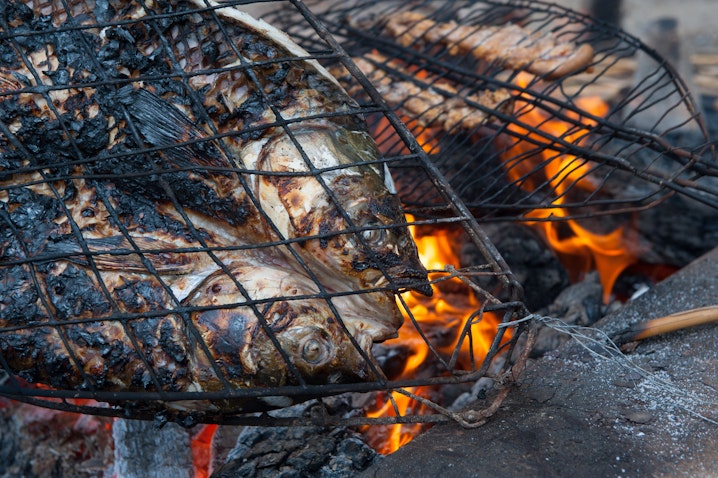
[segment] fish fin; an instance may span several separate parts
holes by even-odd
[[[104,238],[93,238],[85,239],[86,246],[92,254],[92,262],[99,271],[122,271],[144,273],[149,273],[148,269],[142,259],[124,236],[112,236]],[[187,274],[196,269],[197,263],[201,260],[199,253],[183,252],[171,252],[177,248],[176,244],[151,238],[135,237],[133,241],[140,251],[168,251],[166,252],[148,252],[143,254],[158,273],[164,275],[174,275]],[[59,256],[69,261],[86,267],[90,265],[87,257],[74,236],[67,236],[67,240],[60,240],[47,245],[43,253],[48,256]]]
[[[217,141],[208,139],[208,134],[195,124],[195,122],[169,101],[146,89],[128,89],[118,90],[118,100],[125,105],[139,132],[147,143],[154,147],[161,148],[163,153],[176,165],[180,167],[194,167],[201,166],[217,168],[230,168],[234,165],[223,153]]]

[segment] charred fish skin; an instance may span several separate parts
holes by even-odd
[[[373,376],[370,351],[372,341],[357,337],[357,347],[342,327],[325,299],[320,298],[315,285],[286,270],[236,262],[231,269],[231,276],[220,270],[210,277],[185,301],[202,310],[192,313],[192,320],[213,354],[212,359],[235,386],[281,386],[301,383],[340,383],[364,381]],[[196,367],[203,389],[213,389],[220,386],[213,368],[201,358],[199,351]],[[245,294],[256,300],[264,325],[245,298]],[[281,296],[281,300],[263,301]],[[237,283],[241,284],[243,291],[238,290]],[[270,337],[271,333],[280,347]]]
[[[214,390],[229,386],[244,388],[286,384],[368,380],[377,377],[369,355],[372,342],[392,337],[403,320],[393,297],[396,287],[421,287],[427,277],[404,225],[398,200],[388,192],[375,149],[352,102],[318,64],[284,40],[276,44],[264,37],[267,32],[227,18],[220,9],[198,11],[186,2],[99,2],[94,10],[81,0],[3,3],[0,23],[0,111],[0,355],[25,380],[64,389],[146,391]],[[239,298],[236,285],[256,283],[255,274],[290,276],[281,287]],[[294,209],[295,189],[286,187],[280,197],[279,173],[292,170],[315,197],[298,195],[311,210]],[[209,282],[231,283],[236,289],[215,307],[196,292]],[[292,143],[287,165],[259,153]],[[323,147],[332,154],[305,158],[292,142],[290,132],[307,151]],[[295,241],[292,254],[276,245],[283,233]],[[250,303],[258,299],[270,307],[258,316]],[[183,307],[209,308],[202,313],[176,312],[181,301]],[[219,261],[238,274],[220,275]],[[238,52],[258,64],[251,67],[242,64]],[[100,29],[95,21],[121,21]],[[297,121],[305,115],[316,116],[316,122]],[[281,126],[276,111],[292,125]],[[261,80],[259,86],[249,79],[250,72]],[[254,252],[234,248],[244,245],[255,247]],[[306,269],[317,271],[311,280]]]
[[[425,272],[409,234],[397,200],[388,189],[384,170],[379,166],[380,156],[362,118],[356,113],[358,106],[329,73],[281,32],[262,22],[251,19],[235,8],[224,7],[202,15],[215,15],[222,20],[225,32],[241,55],[226,55],[224,61],[239,69],[250,62],[254,64],[240,80],[235,72],[217,73],[205,98],[224,98],[231,104],[241,104],[242,115],[231,120],[229,130],[240,131],[266,125],[249,139],[244,135],[230,135],[226,141],[248,169],[289,175],[257,175],[252,178],[252,186],[271,222],[286,239],[317,235],[322,237],[301,242],[296,249],[307,262],[321,268],[330,260],[333,282],[345,282],[349,288],[387,287],[391,281],[394,290],[406,286],[430,294]],[[197,7],[222,7],[218,2],[195,0]],[[357,195],[373,198],[359,207],[355,199]],[[203,79],[197,75],[190,81],[199,88]],[[383,240],[367,241],[375,235],[384,236]],[[292,121],[316,116],[315,121]],[[350,182],[352,187],[337,188]],[[210,32],[202,37],[213,37]]]
[[[1,34],[10,40],[7,54],[1,59],[0,76],[23,85],[20,90],[6,92],[0,97],[3,113],[2,119],[12,137],[5,139],[7,184],[48,181],[58,178],[91,176],[104,178],[126,194],[167,205],[166,210],[185,208],[210,219],[213,229],[237,229],[251,241],[266,239],[259,229],[260,215],[236,180],[236,166],[228,163],[213,143],[199,140],[207,133],[188,120],[181,122],[181,109],[165,106],[158,115],[146,110],[160,103],[185,107],[191,102],[181,79],[171,77],[172,65],[161,55],[148,56],[137,48],[132,36],[138,34],[136,25],[76,30],[77,25],[95,25],[89,5],[78,1],[70,2],[71,17],[65,13],[62,1],[45,1],[28,5],[13,3],[5,9],[6,19]],[[138,2],[108,2],[108,8],[116,14],[111,19],[141,18],[144,11]],[[46,167],[44,177],[16,173],[29,167]],[[153,81],[135,82],[132,77],[161,78]],[[160,141],[163,150],[151,150],[152,141]],[[147,100],[148,95],[163,99],[153,103]],[[174,210],[173,215],[181,221],[181,212]],[[190,143],[171,149],[168,145]],[[29,30],[33,35],[21,36]]]
[[[0,353],[17,375],[31,383],[41,383],[60,389],[103,390],[182,391],[189,387],[189,365],[182,322],[172,315],[145,317],[139,312],[136,320],[119,321],[111,318],[111,306],[95,279],[83,269],[68,263],[60,264],[54,262],[39,268],[35,271],[2,269],[3,279],[14,278],[27,280],[29,274],[34,274],[42,289],[33,291],[32,310],[36,311],[32,319],[23,320],[19,329],[15,320],[0,320]],[[152,309],[155,313],[167,308],[166,304],[154,302],[165,298],[160,296],[156,285],[145,277],[117,276],[118,284],[114,285],[116,303],[132,316],[133,311]],[[44,311],[46,307],[52,309],[52,318]],[[112,285],[106,274],[104,279]]]
[[[118,82],[115,86],[53,90],[55,102],[68,109],[67,116],[85,118],[84,123],[96,122],[97,133],[76,134],[75,145],[85,157],[94,158],[84,169],[98,175],[115,176],[117,185],[126,192],[166,203],[173,203],[222,221],[215,221],[218,228],[234,227],[238,241],[246,243],[274,238],[275,226],[290,239],[302,237],[307,228],[292,222],[292,211],[284,211],[287,198],[264,195],[263,209],[270,214],[264,218],[244,189],[251,186],[257,201],[270,177],[256,174],[243,181],[238,172],[272,166],[270,173],[303,168],[335,216],[343,209],[328,185],[315,172],[320,168],[340,167],[342,158],[321,158],[322,164],[314,164],[315,159],[294,148],[290,164],[261,164],[263,147],[286,137],[297,119],[308,117],[324,117],[317,128],[330,138],[316,137],[321,142],[349,141],[352,147],[374,153],[352,168],[337,170],[355,176],[358,170],[369,170],[383,177],[384,173],[376,164],[379,159],[362,119],[356,113],[357,105],[321,66],[282,33],[232,7],[195,11],[191,8],[220,7],[217,3],[196,0],[189,5],[184,2],[109,3],[110,9],[116,11],[116,18],[146,20],[121,26],[104,28],[85,42],[94,45],[99,61],[83,58],[79,65],[66,64],[52,56],[62,39],[82,43],[79,38],[58,38],[49,34],[26,54],[50,78],[69,77],[81,85],[86,81],[109,78]],[[364,288],[378,271],[394,281],[393,290],[408,284],[425,293],[431,292],[417,256],[412,248],[390,260],[404,262],[406,271],[399,267],[379,269],[389,249],[398,249],[394,243],[380,244],[385,250],[374,252],[374,244],[365,244],[355,231],[378,226],[393,227],[404,222],[401,214],[388,220],[376,215],[360,221],[346,215],[339,224],[316,224],[311,230],[322,233],[321,246],[329,236],[341,244],[362,244],[348,253],[341,247],[325,248],[321,256],[332,255],[344,266],[331,280],[342,279],[346,273],[359,278],[349,285]],[[36,107],[32,115],[54,126],[54,135],[63,135],[67,126],[53,118],[51,112]],[[366,194],[386,194],[386,185],[367,183],[362,185]],[[79,19],[72,18],[73,25],[89,15],[82,11],[82,2],[74,1],[71,9]],[[85,152],[81,140],[88,136],[103,138]],[[405,243],[411,243],[405,226],[393,230]],[[37,6],[57,12],[63,11],[58,1]],[[42,131],[27,131],[18,138],[42,137]],[[37,93],[18,102],[37,106]],[[154,14],[175,14],[167,20],[152,20]],[[28,67],[19,70],[34,83]],[[301,254],[311,265],[314,253]],[[162,79],[133,82],[134,77]],[[63,15],[51,17],[61,27]],[[304,121],[295,124],[300,129],[311,127]],[[227,136],[221,141],[210,139],[211,135]],[[91,36],[92,30],[82,30],[82,35]],[[259,220],[266,226],[259,232]],[[166,148],[178,142],[183,146]],[[102,149],[104,139],[110,146]]]

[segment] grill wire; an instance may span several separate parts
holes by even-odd
[[[559,6],[539,1],[415,1],[405,2],[362,0],[354,2],[308,2],[320,19],[355,60],[363,59],[371,65],[374,83],[411,84],[418,87],[391,104],[416,135],[428,142],[429,156],[479,221],[559,221],[646,210],[678,192],[713,208],[718,207],[715,154],[703,120],[685,84],[672,66],[638,39],[610,25]],[[586,71],[554,79],[550,72],[530,75],[503,67],[498,61],[479,61],[459,47],[463,32],[447,28],[427,40],[418,35],[410,44],[403,43],[385,25],[405,12],[417,12],[440,25],[455,21],[468,37],[484,27],[511,24],[521,26],[528,35],[554,35],[558,40],[593,45],[594,55]],[[418,97],[416,91],[432,91],[448,103],[457,103],[494,118],[471,127],[430,125],[438,115],[436,102],[425,110],[405,107]],[[441,200],[435,197],[429,182],[410,161],[395,167],[401,194],[409,208],[442,209]],[[610,82],[611,76],[628,58],[643,62],[633,85],[611,95],[605,115],[591,111],[582,101]],[[289,12],[278,10],[267,19],[284,27],[309,50],[315,47],[315,38],[296,24]],[[515,101],[512,109],[483,104],[477,97],[482,90],[507,92]],[[550,132],[544,126],[560,121],[563,130]],[[409,32],[419,24],[407,21],[399,32]],[[377,136],[383,139],[380,120],[376,119]],[[526,121],[531,116],[540,118],[539,124]],[[557,174],[555,165],[566,160]],[[552,214],[558,204],[564,212]],[[549,211],[539,217],[534,211]]]
[[[440,283],[454,277],[467,282],[481,306],[455,326],[459,344],[447,354],[436,345],[443,340],[416,320],[403,298],[398,304],[407,318],[404,327],[416,328],[428,347],[433,372],[409,379],[379,376],[361,383],[309,383],[300,376],[262,312],[276,300],[296,301],[298,296],[263,298],[246,295],[235,302],[218,307],[249,306],[289,370],[290,382],[283,386],[241,387],[232,385],[225,369],[213,362],[209,345],[192,320],[192,314],[207,309],[184,304],[160,274],[152,259],[168,254],[209,257],[219,271],[232,278],[230,267],[223,258],[248,251],[286,250],[299,262],[320,292],[307,297],[325,302],[342,324],[344,312],[334,305],[337,298],[318,278],[320,273],[292,250],[306,237],[223,247],[208,243],[179,188],[174,175],[187,172],[206,177],[218,172],[235,175],[265,222],[272,222],[248,184],[249,177],[262,177],[270,173],[243,168],[242,160],[222,146],[228,137],[257,134],[269,127],[279,126],[301,147],[288,125],[302,123],[303,119],[284,120],[274,103],[276,124],[254,124],[241,131],[221,132],[192,84],[195,72],[188,73],[162,49],[157,55],[168,69],[118,76],[107,58],[99,57],[93,43],[98,35],[120,39],[134,28],[150,30],[169,51],[169,27],[189,13],[164,2],[142,2],[148,12],[140,19],[111,20],[105,1],[76,15],[79,1],[43,1],[32,16],[20,8],[9,21],[10,4],[5,3],[0,28],[3,84],[0,93],[0,144],[3,153],[0,165],[0,223],[2,227],[0,309],[4,316],[0,333],[0,395],[59,410],[129,418],[175,420],[187,424],[203,422],[273,424],[300,421],[203,410],[204,402],[221,403],[235,399],[258,403],[261,397],[293,397],[299,400],[351,392],[364,393],[408,387],[474,382],[489,373],[505,379],[513,364],[508,360],[495,364],[497,356],[511,356],[523,326],[509,336],[503,328],[498,329],[485,356],[456,360],[461,344],[476,341],[471,325],[484,321],[510,322],[525,316],[521,288],[455,191],[392,110],[383,106],[375,89],[358,75],[365,97],[375,99],[347,113],[328,113],[325,117],[356,114],[385,119],[397,145],[378,161],[395,173],[406,164],[423,177],[421,195],[432,199],[429,205],[413,202],[415,191],[399,190],[399,195],[415,218],[411,223],[420,237],[444,226],[461,232],[464,242],[474,245],[483,263],[456,264],[454,270],[436,271],[431,280]],[[115,104],[118,114],[138,139],[127,151],[114,151],[86,117],[68,117],[59,99],[83,91],[118,99],[121,91],[148,85],[176,90],[176,95],[186,97],[187,106],[213,133],[200,139],[190,134],[149,146],[139,137],[148,129],[126,103]],[[211,391],[168,390],[154,358],[142,348],[141,327],[167,316],[179,317],[187,330],[173,340],[197,345],[221,384]],[[109,390],[97,383],[73,344],[92,340],[81,331],[97,326],[121,329],[132,341],[125,353],[139,356],[148,376],[144,391]],[[130,184],[136,191],[162,184],[174,215],[185,225],[184,247],[168,249],[130,233],[112,192]],[[76,387],[61,387],[30,383],[10,365],[6,350],[23,334],[36,333],[58,336],[75,370],[85,381]],[[140,273],[155,279],[172,304],[134,313],[122,307],[101,263],[138,257]],[[61,312],[49,294],[48,270],[58,263],[71,267],[89,284],[98,283],[107,310],[99,314]],[[328,65],[339,64],[356,73],[350,58],[301,1],[273,2],[284,17],[293,17],[304,34],[310,31],[309,57]],[[100,247],[92,230],[83,229],[64,204],[75,199],[81,184],[97,193],[97,206],[109,216],[103,219],[119,232],[119,239]],[[153,166],[184,152],[213,151],[215,144],[229,160],[223,169],[194,165],[168,170]],[[34,41],[53,43],[66,62],[81,62],[86,75],[71,75],[51,62],[38,69]],[[390,423],[445,420],[445,415],[406,416],[373,419],[353,417],[353,423]],[[41,106],[45,119],[39,124],[11,107],[19,96]],[[255,76],[265,67],[237,54],[233,70],[244,72],[258,90],[263,89]],[[229,42],[213,7],[207,6],[204,17],[220,42]],[[49,235],[57,224],[70,224],[71,247],[46,246],[51,243],[69,244]],[[27,351],[35,367],[41,367],[48,353],[40,340]],[[32,196],[34,190],[43,193],[45,207],[37,203],[25,210],[17,198]],[[52,124],[55,132],[35,140],[17,132],[28,126],[47,132]],[[147,169],[124,171],[122,165],[136,157],[147,158]],[[199,411],[168,411],[167,403],[195,403]],[[24,308],[27,320],[7,320],[12,305]],[[366,229],[352,223],[342,234],[353,236]],[[28,74],[12,75],[13,65],[23,65]],[[308,59],[302,56],[273,59],[271,63]],[[347,422],[343,417],[323,417],[326,423]],[[321,183],[337,207],[342,206],[325,183]],[[311,238],[331,241],[337,234],[319,235]],[[392,285],[381,289],[399,293],[405,288]],[[223,2],[239,8],[256,2]],[[351,336],[349,340],[366,360],[366,354]],[[63,18],[58,28],[48,19],[52,16]],[[42,207],[52,210],[54,217],[44,217]],[[474,415],[463,420],[476,421],[482,417]],[[226,68],[218,68],[208,73],[222,73]],[[356,296],[375,291],[357,290]],[[75,304],[87,299],[80,294]],[[33,298],[23,304],[21,297]]]

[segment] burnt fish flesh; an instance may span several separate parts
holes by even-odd
[[[32,2],[0,2],[0,352],[2,360],[18,377],[62,389],[187,391],[376,379],[370,349],[372,343],[394,336],[403,319],[393,296],[399,289],[431,290],[388,176],[356,106],[332,77],[284,34],[234,8],[204,2],[36,0]]]
[[[275,387],[299,383],[337,383],[363,381],[371,377],[370,357],[365,357],[354,343],[336,319],[326,300],[318,297],[315,284],[290,271],[245,260],[232,262],[228,271],[219,270],[209,275],[184,298],[180,305],[189,312],[177,314],[171,298],[182,293],[165,291],[160,279],[128,271],[102,272],[105,287],[113,292],[114,305],[103,296],[97,279],[83,269],[67,261],[39,265],[34,271],[35,279],[44,287],[39,291],[21,285],[15,293],[24,297],[16,307],[6,307],[0,344],[4,360],[16,370],[19,377],[61,389],[81,388],[108,391],[218,391],[228,388]],[[47,319],[30,300],[40,294],[57,309],[55,320]],[[4,269],[2,279],[19,280],[29,272],[16,268]],[[170,405],[174,408],[209,410],[211,403]],[[30,317],[21,319],[19,305],[31,313]],[[242,409],[248,404],[236,401],[233,408]],[[115,320],[119,312],[127,319]]]

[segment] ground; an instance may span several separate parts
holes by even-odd
[[[645,340],[624,356],[598,358],[593,352],[605,352],[595,347],[590,352],[573,341],[531,364],[498,413],[484,427],[468,430],[454,424],[438,425],[368,470],[363,476],[397,476],[496,477],[530,476],[673,477],[718,476],[718,449],[714,446],[718,435],[718,325],[706,325]],[[717,248],[625,306],[621,311],[602,320],[599,328],[611,336],[638,321],[718,302],[718,252]]]

